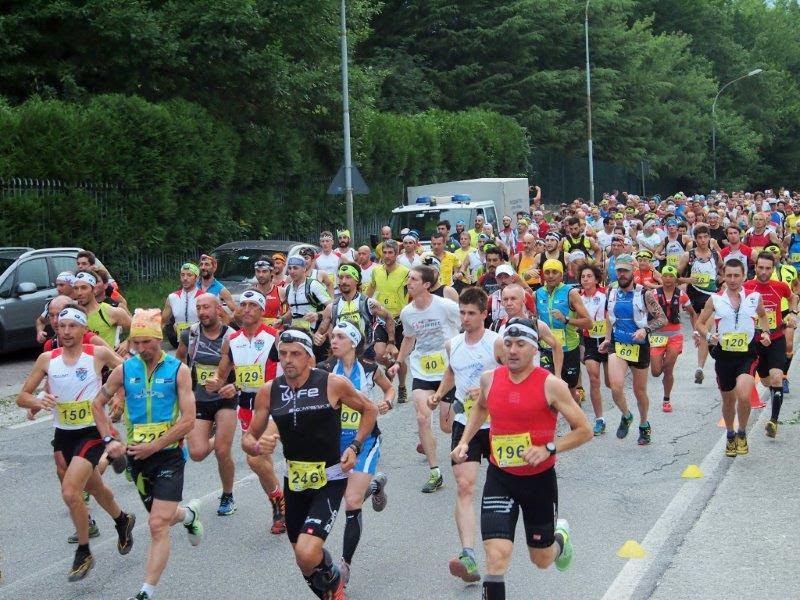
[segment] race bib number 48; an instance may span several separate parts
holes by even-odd
[[[57,406],[59,421],[62,425],[79,426],[88,426],[93,424],[93,418],[90,399],[81,401],[58,403]]]
[[[265,381],[263,365],[258,364],[253,364],[249,365],[243,365],[235,367],[236,382],[239,387],[255,388],[264,385]]]
[[[295,492],[300,492],[309,489],[321,489],[327,482],[327,477],[324,462],[288,461],[288,480],[290,489]]]
[[[532,446],[531,442],[530,433],[526,433],[506,435],[492,435],[491,440],[492,451],[499,467],[510,467],[523,466],[527,464],[523,457],[524,452]]]

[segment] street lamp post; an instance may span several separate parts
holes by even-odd
[[[727,83],[719,89],[712,104],[712,143],[713,165],[713,176],[714,186],[717,187],[717,168],[716,145],[716,104],[722,92],[728,87],[734,83],[746,78],[755,76],[760,74],[764,71],[759,68],[751,71]]]
[[[354,235],[352,165],[350,131],[349,94],[348,69],[347,33],[346,24],[346,0],[341,0],[341,46],[342,80],[343,118],[344,156],[345,194],[347,227],[351,235]]]
[[[589,28],[588,11],[591,0],[587,0],[585,8],[585,45],[586,67],[587,115],[588,141],[589,191],[589,201],[593,204],[595,195],[594,182],[593,155],[592,126],[591,80],[590,67],[589,34]]]

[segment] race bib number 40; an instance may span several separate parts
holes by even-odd
[[[531,447],[531,442],[530,433],[526,433],[506,435],[492,435],[491,440],[492,451],[499,467],[513,467],[526,465],[523,455],[527,449]]]
[[[288,461],[288,480],[290,489],[295,492],[300,492],[309,489],[321,489],[327,482],[327,477],[324,462]]]
[[[730,352],[748,352],[749,336],[746,332],[730,332],[722,334],[721,345],[722,350]]]
[[[235,366],[235,370],[236,382],[239,387],[243,387],[252,388],[259,387],[265,384],[264,370],[262,364],[252,364],[248,365]]]
[[[629,362],[638,362],[639,360],[641,346],[638,344],[632,344],[616,342],[615,347],[616,354],[621,358]]]
[[[422,373],[429,376],[442,375],[445,370],[445,361],[443,353],[439,352],[439,353],[428,354],[420,357],[420,365]]]
[[[342,404],[341,411],[341,427],[345,429],[359,429],[361,418],[361,413],[351,408],[344,404]]]
[[[90,400],[81,400],[81,401],[58,403],[57,408],[59,421],[62,425],[79,426],[88,426],[93,424],[93,417]]]
[[[136,424],[133,425],[133,432],[130,443],[134,445],[144,443],[150,443],[162,436],[171,428],[171,422],[160,422],[158,423]]]

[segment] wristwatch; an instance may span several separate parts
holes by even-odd
[[[106,436],[102,438],[104,445],[107,445],[113,441],[117,441],[111,436]]]
[[[644,329],[647,335],[649,335],[652,333],[652,329],[650,327],[646,326],[642,329]]]
[[[551,455],[555,455],[556,453],[556,446],[554,442],[548,442],[545,446],[545,447]]]

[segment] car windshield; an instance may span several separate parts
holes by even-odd
[[[470,224],[470,214],[471,212],[469,208],[453,208],[455,209],[430,210],[415,212],[402,212],[393,214],[391,220],[392,232],[399,232],[405,228],[414,229],[420,233],[420,239],[425,241],[429,240],[431,235],[436,232],[438,222],[442,220],[448,220],[451,225],[451,232],[455,232],[455,224],[462,219],[465,223]]]
[[[215,275],[216,279],[231,281],[242,281],[254,278],[254,264],[259,257],[266,256],[271,256],[274,252],[269,250],[253,248],[236,248],[234,249],[215,250],[213,254],[218,262],[218,267]]]
[[[16,259],[15,257],[5,256],[0,255],[0,275],[12,264],[13,264]]]

